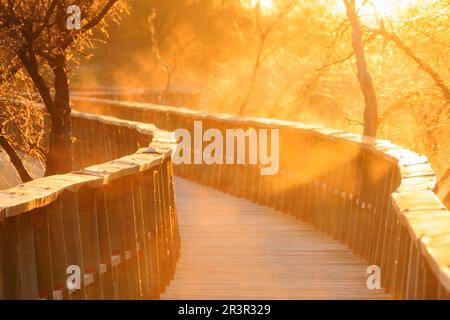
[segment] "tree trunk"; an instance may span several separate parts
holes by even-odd
[[[264,48],[266,40],[266,36],[264,34],[262,37],[261,35],[260,43],[258,47],[257,55],[256,55],[252,73],[250,83],[248,88],[244,99],[240,106],[240,108],[238,112],[238,115],[243,115],[243,114],[249,103],[251,99],[256,82],[257,75],[260,67],[261,65],[261,58]]]
[[[9,157],[11,162],[14,166],[23,183],[33,180],[33,179],[24,166],[22,161],[16,151],[11,145],[6,138],[2,135],[0,135],[0,145],[5,151]]]
[[[166,75],[166,83],[163,91],[159,97],[159,104],[162,105],[166,105],[166,100],[168,93],[169,93],[172,81],[173,74],[173,70],[167,65],[167,67],[165,67]]]
[[[357,73],[362,93],[363,93],[365,102],[364,119],[364,135],[374,137],[376,136],[377,128],[378,106],[376,92],[374,87],[372,78],[368,71],[367,66],[364,49],[362,42],[362,30],[356,11],[354,0],[344,0],[349,21],[352,27],[352,43],[356,58],[357,66]]]
[[[70,172],[72,169],[72,153],[71,130],[71,109],[69,103],[70,96],[69,93],[69,86],[67,74],[65,67],[65,57],[62,55],[58,55],[56,59],[53,71],[55,78],[55,83],[54,87],[55,91],[54,106],[50,112],[51,124],[49,143],[49,149],[46,160],[46,167],[45,176]]]
[[[49,148],[46,160],[46,165],[45,176],[70,172],[72,169],[72,159],[71,136],[70,137],[71,128],[70,117],[71,111],[69,103],[69,87],[66,69],[66,62],[64,54],[57,55],[51,62],[52,69],[53,67],[55,96],[52,101],[51,93],[39,71],[35,53],[31,44],[30,44],[27,51],[24,49],[19,52],[19,56],[22,62],[39,92],[51,120],[51,126],[49,136]]]

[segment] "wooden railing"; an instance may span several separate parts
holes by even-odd
[[[274,176],[261,176],[259,165],[187,165],[175,166],[175,172],[184,177],[238,196],[247,198],[261,204],[271,206],[312,224],[349,246],[354,253],[364,258],[369,264],[381,267],[382,284],[395,298],[408,299],[450,299],[450,214],[432,191],[436,183],[436,177],[430,165],[425,157],[385,140],[377,140],[355,134],[285,121],[234,116],[223,114],[204,113],[183,108],[166,107],[134,102],[122,102],[74,97],[76,108],[130,120],[152,123],[169,131],[184,127],[192,132],[194,119],[202,121],[203,129],[216,128],[224,134],[225,129],[247,128],[278,128],[280,133],[280,171]]]
[[[84,167],[109,161],[128,155],[135,153],[138,149],[149,145],[157,128],[151,124],[136,123],[111,117],[103,116],[98,116],[86,113],[72,111],[72,130],[73,142],[72,146],[73,160],[73,171]]]
[[[173,188],[171,154],[174,143],[173,136],[152,126],[73,112],[74,131],[77,139],[74,149],[78,164],[107,160],[126,154],[131,154],[102,164],[93,165],[68,174],[46,177],[0,192],[0,299],[140,299],[157,298],[173,276],[179,253],[180,243]],[[78,274],[81,287],[76,287]],[[147,147],[136,150],[139,145]]]
[[[108,89],[104,89],[85,91],[74,91],[73,94],[86,97],[95,98],[115,100],[129,100],[150,103],[159,103],[163,102],[166,105],[181,107],[198,108],[200,101],[200,89],[190,88],[173,88],[167,91],[163,98],[162,96],[162,90],[158,89],[136,88],[132,89],[128,88],[116,88]]]

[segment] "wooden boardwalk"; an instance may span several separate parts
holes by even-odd
[[[181,252],[174,279],[160,298],[167,299],[383,299],[390,298],[381,290],[369,290],[366,286],[367,275],[366,273],[367,263],[353,255],[347,247],[335,241],[307,224],[269,208],[257,205],[247,200],[235,197],[176,177],[175,184],[182,245]]]

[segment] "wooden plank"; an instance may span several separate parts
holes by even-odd
[[[127,282],[129,290],[129,295],[130,299],[141,299],[142,297],[140,288],[139,271],[137,252],[138,243],[136,237],[137,233],[136,228],[136,214],[135,205],[133,197],[133,181],[127,177],[116,182],[121,186],[122,193],[120,197],[121,201],[121,218],[123,231],[124,257],[126,262],[127,274]]]
[[[121,185],[113,183],[106,188],[105,192],[107,217],[108,221],[112,255],[111,260],[114,274],[116,290],[118,299],[129,299],[129,285],[127,282],[127,271],[124,254],[125,248],[125,244],[123,240],[123,233],[124,231],[122,223],[121,210],[122,208],[120,196],[121,192]]]
[[[157,234],[156,205],[155,189],[156,185],[155,180],[155,172],[153,169],[142,174],[141,179],[141,196],[143,200],[142,206],[143,208],[143,213],[145,236],[147,243],[148,256],[147,256],[150,276],[149,280],[150,290],[150,297],[155,298],[159,297],[159,283],[160,275],[159,262]]]
[[[104,188],[97,190],[96,195],[97,216],[98,222],[98,232],[100,256],[100,274],[103,294],[103,298],[109,300],[118,298],[118,289],[117,278],[115,275],[116,268],[113,267],[112,258],[113,254],[112,253],[110,224],[107,212],[108,208],[106,204],[105,189]]]
[[[48,206],[47,215],[49,230],[49,241],[52,260],[53,282],[53,293],[60,292],[65,293],[67,273],[66,275],[67,263],[65,241],[65,237],[63,217],[63,211],[65,211],[62,206],[62,201],[60,198]]]
[[[82,251],[81,229],[78,211],[77,194],[66,190],[61,196],[61,200],[64,208],[62,212],[64,236],[65,238],[67,266],[77,266],[81,269],[81,274],[84,274],[84,265]],[[69,299],[86,299],[86,294],[85,287],[83,285],[78,289],[69,290]],[[66,275],[67,278],[70,275]]]
[[[165,299],[386,299],[390,298],[381,290],[369,290],[366,286],[367,275],[366,273],[367,263],[353,255],[348,248],[299,220],[269,208],[259,206],[243,199],[239,199],[176,177],[176,194],[182,245],[181,252],[174,279],[161,297]]]
[[[48,208],[39,208],[34,211],[32,215],[33,233],[36,253],[37,276],[38,280],[39,296],[40,299],[52,299],[53,283],[52,261],[49,237],[49,227],[47,217]]]
[[[82,245],[84,279],[89,280],[94,276],[94,282],[83,283],[85,284],[88,299],[102,299],[102,294],[101,285],[99,277],[100,259],[100,253],[98,233],[98,223],[96,207],[95,191],[89,188],[85,187],[80,189],[77,195],[78,197],[78,208]]]
[[[17,237],[16,239],[7,239],[7,241],[15,243],[17,247],[18,264],[17,265],[18,269],[15,271],[19,273],[20,280],[19,282],[20,288],[20,299],[37,299],[38,295],[37,279],[37,275],[35,257],[35,252],[31,215],[23,215],[15,217]]]
[[[144,299],[150,298],[150,277],[148,261],[149,248],[147,247],[148,243],[146,240],[146,236],[144,220],[144,212],[141,185],[141,179],[139,175],[132,183],[133,197],[135,213],[136,236],[137,248],[137,256],[139,271],[139,283],[141,294]]]

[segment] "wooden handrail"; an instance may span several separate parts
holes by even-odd
[[[114,89],[103,88],[103,89],[84,91],[73,91],[72,94],[74,95],[86,97],[94,97],[103,99],[120,100],[130,100],[154,103],[158,103],[161,99],[162,90],[155,88],[112,88]],[[201,88],[171,88],[165,95],[164,100],[164,104],[172,106],[185,106],[195,108],[199,106]]]
[[[449,299],[450,285],[450,213],[432,191],[436,183],[436,177],[426,157],[394,144],[389,141],[370,138],[337,130],[287,121],[236,116],[218,113],[209,113],[182,108],[161,106],[134,102],[105,100],[93,98],[73,97],[76,107],[81,110],[137,121],[153,123],[161,128],[172,131],[180,127],[193,131],[193,121],[200,120],[205,128],[216,128],[223,132],[229,128],[278,128],[280,132],[280,172],[273,176],[260,176],[258,165],[187,165],[175,166],[176,173],[187,178],[283,211],[310,223],[348,245],[354,253],[363,257],[371,264],[380,266],[382,271],[382,285],[396,298],[420,299],[429,298]]]
[[[119,153],[133,149],[132,154],[100,164],[91,165],[68,174],[45,177],[0,192],[0,299],[136,299],[157,298],[173,276],[179,253],[179,235],[172,178],[171,152],[176,144],[172,134],[152,126],[106,117],[73,112],[74,129],[83,148],[76,148],[79,159],[91,160],[94,153],[103,153],[97,158],[111,158],[114,154],[109,148],[98,148],[101,131],[112,133],[108,141],[111,148],[122,148]],[[81,287],[77,289],[66,286],[72,267],[80,269]],[[147,146],[136,151],[136,142],[147,142]],[[104,128],[98,131],[100,125]]]

